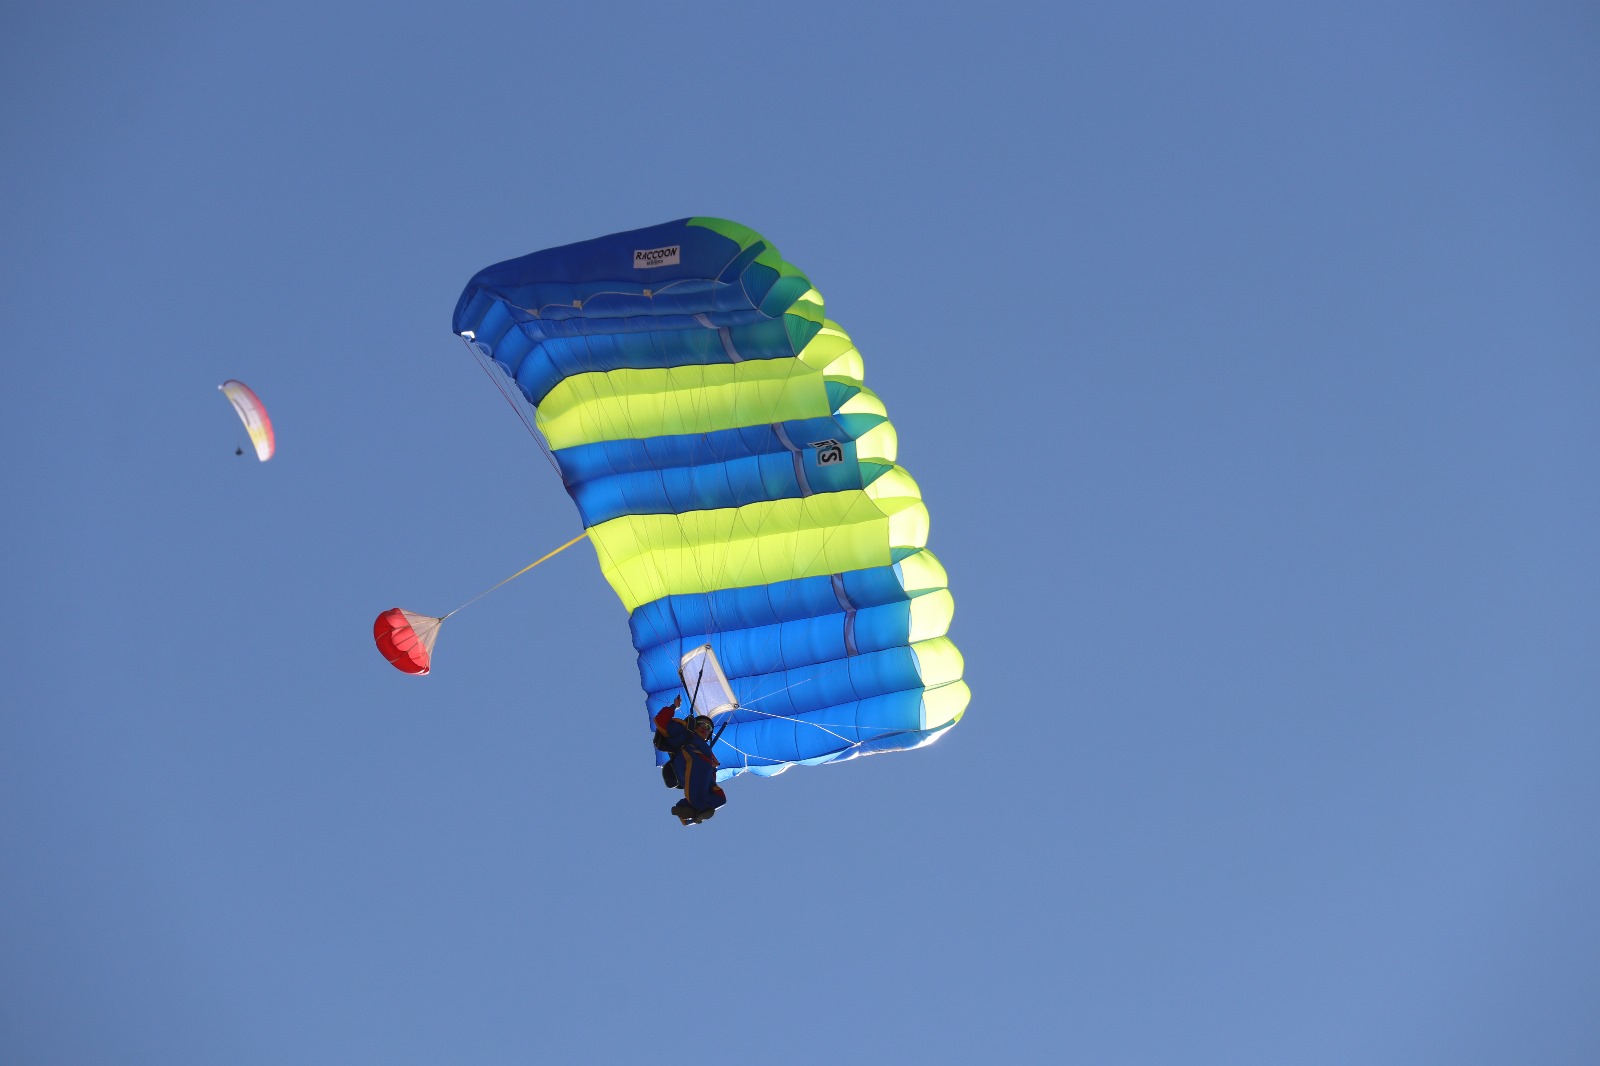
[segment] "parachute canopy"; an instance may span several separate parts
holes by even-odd
[[[379,651],[396,668],[408,674],[425,675],[431,670],[431,654],[443,619],[416,613],[393,607],[379,615],[374,624],[374,639]]]
[[[709,648],[718,676],[699,704],[718,690],[725,729],[717,748],[724,778],[738,773],[775,774],[789,767],[925,745],[961,718],[969,700],[961,655],[946,636],[954,609],[944,568],[926,547],[930,520],[917,483],[896,461],[898,438],[880,398],[863,384],[863,361],[847,333],[824,315],[823,299],[805,276],[755,231],[721,219],[691,218],[539,252],[487,268],[470,280],[456,307],[453,329],[508,376],[527,403],[588,532],[604,575],[627,610],[649,714],[694,684],[696,649]]]
[[[270,460],[275,451],[275,439],[272,424],[265,408],[258,397],[248,386],[236,380],[228,380],[218,386],[235,409],[248,433],[260,462]]]

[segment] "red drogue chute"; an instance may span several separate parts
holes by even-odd
[[[378,649],[388,662],[402,672],[415,675],[424,675],[430,672],[432,650],[443,619],[416,613],[393,607],[379,615],[374,624],[374,638]]]

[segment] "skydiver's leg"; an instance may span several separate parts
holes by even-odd
[[[716,786],[716,771],[714,767],[691,757],[687,761],[685,788],[686,798],[696,811],[705,811],[714,810],[727,802],[723,790]]]
[[[682,778],[686,801],[691,808],[698,809],[700,805],[696,801],[702,789],[705,776],[704,768],[693,756],[685,752]]]

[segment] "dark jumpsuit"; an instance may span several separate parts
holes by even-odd
[[[689,730],[682,719],[674,718],[672,707],[666,707],[657,713],[655,720],[658,739],[657,747],[669,754],[669,761],[662,774],[670,786],[683,789],[688,803],[697,811],[715,810],[726,804],[726,794],[716,783],[716,773],[719,762],[708,743]]]

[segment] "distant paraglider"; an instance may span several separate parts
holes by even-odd
[[[218,386],[235,409],[250,437],[259,461],[264,462],[272,458],[275,451],[275,437],[272,425],[266,410],[259,398],[248,386],[237,380],[228,380]],[[235,454],[243,455],[243,448],[237,448]]]

